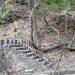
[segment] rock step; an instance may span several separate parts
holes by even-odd
[[[43,64],[48,66],[49,64],[50,66],[50,63],[42,58],[38,58],[38,60],[36,61],[43,63]]]
[[[39,62],[43,62],[45,60],[43,58],[39,58],[38,61]]]
[[[20,50],[21,51],[22,49],[22,53],[25,54],[26,54],[27,57],[32,57],[33,60],[37,60],[40,64],[40,62],[45,66],[49,68],[51,68],[52,67],[50,63],[42,58],[38,57],[40,56],[35,56],[34,52],[33,54],[32,52],[29,47],[29,49],[24,48],[27,46],[23,46],[25,47],[16,48],[16,50]]]
[[[69,70],[57,70],[55,73],[55,70],[50,70],[52,71],[49,70],[41,72],[37,72],[32,75],[75,75],[75,69],[71,69]]]
[[[31,57],[35,54],[33,53],[27,53],[26,57],[27,55],[27,57]]]
[[[22,39],[20,44],[20,41],[19,41],[15,39],[16,40],[12,40],[6,39],[8,40],[1,40],[1,46],[3,46],[5,44],[9,44],[11,48],[12,47],[16,47],[16,50],[21,51],[23,51],[21,52],[27,56],[25,57],[30,57],[34,60],[35,60],[39,63],[40,63],[49,68],[53,67],[52,66],[50,63],[43,58],[40,57],[34,54],[32,51],[33,48],[29,48],[29,44],[32,45],[30,43],[26,45],[25,45],[21,42],[23,41]],[[31,47],[31,46],[30,45],[30,47]]]
[[[28,47],[19,47],[21,48],[16,48],[16,50],[29,50]]]
[[[21,44],[18,40],[10,39],[2,39],[4,40],[0,40],[0,46],[2,46],[6,44]]]
[[[32,46],[30,41],[28,40],[19,39],[15,38],[17,39],[9,38],[11,39],[4,39],[0,40],[0,47],[6,45],[11,44],[9,45],[14,44],[23,44],[24,43],[28,45],[27,47],[28,49],[28,46]]]
[[[11,47],[23,47],[23,44],[13,44],[11,45],[9,46]]]
[[[24,51],[23,49],[22,54],[31,53],[31,51],[25,50]]]
[[[39,56],[35,56],[34,55],[33,60],[40,58]]]
[[[50,62],[46,60],[45,59],[38,56],[33,56],[33,60],[35,60],[39,63],[41,63],[49,69],[51,69],[54,64],[50,61]]]

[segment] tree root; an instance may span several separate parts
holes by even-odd
[[[37,50],[40,50],[45,51],[53,49],[57,47],[61,46],[61,43],[53,44],[53,46],[49,46],[51,47],[45,49],[43,48],[39,48],[39,46],[34,42],[33,31],[33,19],[32,21],[33,17],[32,19],[34,12],[39,5],[40,1],[41,0],[37,0],[39,1],[37,3],[31,11],[29,17],[29,19],[31,27],[31,39],[33,47]],[[51,29],[53,29],[53,31],[55,31],[59,37],[59,31],[52,26],[48,27]],[[49,26],[48,22],[46,20],[46,16],[44,19],[46,24]],[[59,39],[58,40],[59,42]]]

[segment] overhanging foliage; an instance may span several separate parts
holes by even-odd
[[[71,7],[70,0],[44,0],[44,2],[45,6],[49,9],[48,10],[55,12],[60,12],[61,11],[71,9],[69,8]]]

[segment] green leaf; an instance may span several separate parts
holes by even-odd
[[[44,2],[46,6],[48,9],[48,10],[52,11],[56,11],[56,12],[65,10],[69,8],[70,8],[70,1],[68,0],[44,0]]]
[[[65,5],[66,1],[67,0],[56,0],[56,3],[60,5]]]
[[[54,0],[44,0],[44,2],[46,5],[50,5],[52,3],[56,1]]]
[[[3,18],[9,15],[9,11],[7,10],[3,12],[2,16]]]

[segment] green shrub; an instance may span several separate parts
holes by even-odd
[[[21,4],[24,5],[28,3],[27,0],[21,0]]]
[[[49,9],[48,10],[55,12],[64,11],[62,10],[67,10],[71,7],[70,2],[70,0],[44,0],[44,2],[45,6]]]
[[[0,16],[0,25],[6,24],[7,22],[7,18],[9,14],[10,8],[12,1],[13,0],[6,0],[5,3],[5,5],[2,9]]]

